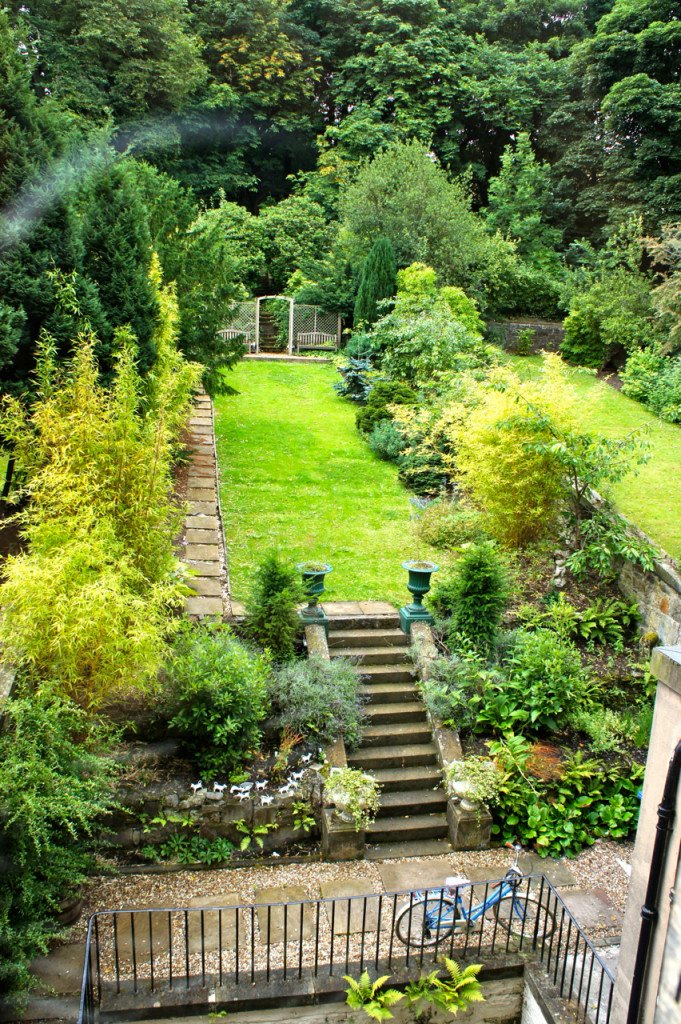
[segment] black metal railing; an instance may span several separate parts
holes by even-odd
[[[434,932],[418,931],[420,905],[415,892],[381,893],[291,902],[228,906],[105,911],[93,915],[89,922],[78,1024],[95,1024],[100,1009],[130,1010],[152,997],[155,1004],[177,1009],[211,1000],[211,1008],[249,998],[256,986],[260,997],[268,985],[281,984],[289,995],[306,990],[312,978],[320,989],[331,979],[367,970],[398,975],[403,980],[448,957],[461,961],[480,961],[491,967],[495,958],[510,956],[540,964],[553,991],[572,1004],[578,1019],[593,1024],[609,1023],[614,983],[613,975],[545,876],[524,877],[515,891],[522,915],[512,914],[510,899],[473,921],[477,907],[491,897],[499,881],[461,884],[454,892],[461,901],[454,928],[435,928]],[[440,887],[421,892],[438,920],[451,911],[446,894]],[[411,933],[413,945],[405,945],[396,934],[396,922],[404,911],[403,929]]]

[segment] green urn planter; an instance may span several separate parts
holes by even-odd
[[[402,567],[408,570],[408,577],[407,588],[413,596],[413,602],[403,607],[399,611],[401,628],[405,633],[410,634],[412,623],[418,621],[432,623],[433,617],[423,605],[423,597],[429,592],[431,584],[431,575],[439,570],[439,566],[432,562],[424,561],[407,561],[402,563]]]
[[[325,563],[303,562],[295,566],[302,576],[304,590],[308,600],[308,605],[300,613],[302,621],[309,624],[323,624],[326,628],[327,618],[323,610],[319,605],[319,600],[325,589],[325,576],[333,571],[332,566]]]

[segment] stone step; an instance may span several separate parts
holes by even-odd
[[[409,840],[402,842],[389,842],[367,845],[365,849],[365,859],[371,861],[404,858],[417,858],[442,855],[451,853],[451,844],[447,838],[435,839]]]
[[[380,768],[374,771],[374,776],[380,784],[382,793],[388,793],[416,789],[423,789],[427,787],[438,787],[442,782],[442,774],[437,764],[428,764],[394,768],[396,767]]]
[[[328,640],[329,648],[350,646],[354,648],[367,647],[408,647],[409,643],[408,638],[400,628],[391,629],[387,628],[352,629],[342,629],[330,628]]]
[[[360,685],[359,692],[364,699],[381,704],[388,703],[412,701],[418,695],[413,681],[406,683],[399,683],[385,682]]]
[[[400,628],[399,614],[356,614],[350,613],[348,614],[329,615],[329,630],[334,633],[347,630],[388,630],[392,631]]]
[[[368,827],[366,835],[368,843],[374,843],[404,841],[419,839],[437,839],[446,838],[448,834],[448,826],[446,814],[421,814],[419,815],[379,818]]]
[[[407,648],[395,647],[391,648],[383,646],[368,647],[337,647],[330,650],[330,658],[347,658],[355,660],[359,664],[365,665],[374,664],[412,664]]]
[[[372,701],[364,707],[365,715],[372,725],[387,723],[414,722],[427,721],[424,705],[419,701],[401,701],[378,703]]]
[[[397,817],[418,814],[446,813],[447,803],[447,795],[441,787],[436,789],[399,791],[385,793],[381,794],[381,803],[377,817]]]
[[[436,763],[436,751],[434,745],[430,743],[408,745],[401,748],[391,745],[362,748],[348,755],[348,765],[370,771],[381,768],[390,768],[420,765],[432,765]]]
[[[421,743],[426,744],[431,740],[431,730],[428,720],[420,722],[390,723],[384,724],[371,724],[363,729],[362,741],[358,752],[363,752],[366,748],[381,747],[389,745],[394,746],[396,755],[399,755],[403,745],[413,746]]]
[[[360,666],[361,675],[364,682],[368,684],[386,682],[408,682],[415,680],[415,672],[412,666],[392,665],[375,665],[369,664]]]

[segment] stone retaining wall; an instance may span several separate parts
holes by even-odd
[[[151,827],[148,831],[143,831],[143,820],[179,815],[191,820],[197,831],[207,838],[225,837],[237,845],[243,835],[236,830],[234,823],[243,820],[250,829],[256,825],[278,823],[278,828],[264,838],[265,851],[278,849],[291,840],[304,838],[293,826],[292,803],[302,800],[309,802],[317,819],[321,816],[321,780],[316,772],[309,772],[296,792],[288,796],[278,793],[274,785],[267,791],[274,796],[273,803],[263,807],[257,794],[242,801],[229,793],[229,785],[222,794],[205,788],[193,793],[186,779],[172,776],[162,781],[145,784],[132,782],[120,788],[117,794],[119,808],[107,821],[108,832],[104,837],[105,842],[120,849],[134,850],[146,844],[161,842],[180,828],[176,822]],[[164,768],[164,762],[173,757],[173,743],[139,744],[129,750],[128,765],[135,769]],[[313,829],[306,837],[318,836],[318,830]]]
[[[638,603],[643,619],[643,632],[657,635],[657,640],[651,636],[651,645],[659,642],[663,645],[670,646],[681,644],[681,575],[672,562],[666,556],[657,561],[653,572],[648,572],[628,562],[624,564],[619,577],[619,588],[627,598]]]
[[[558,351],[564,339],[565,331],[562,321],[548,321],[530,318],[524,318],[515,320],[491,321],[487,323],[487,327],[490,332],[500,335],[503,340],[503,346],[511,351],[515,348],[517,336],[521,331],[529,329],[534,331],[534,338],[532,352],[537,353],[544,350],[551,351]]]

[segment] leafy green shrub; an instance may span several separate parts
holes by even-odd
[[[255,653],[238,640],[227,626],[220,624],[198,625],[183,623],[168,661],[167,674],[170,704],[174,711],[170,726],[181,738],[187,750],[195,760],[199,769],[209,777],[226,774],[242,763],[247,755],[259,742],[261,734],[259,726],[269,711],[268,688],[270,677],[270,664],[268,656]]]
[[[371,433],[368,438],[369,447],[381,459],[391,462],[397,462],[404,451],[406,443],[400,431],[390,419],[383,419],[375,424]]]
[[[366,433],[370,433],[379,421],[392,419],[392,414],[387,407],[391,405],[413,405],[416,401],[416,395],[412,388],[398,381],[378,380],[371,389],[365,405],[356,415],[356,424],[358,429]]]
[[[420,540],[438,549],[450,550],[467,543],[478,542],[485,539],[484,516],[480,511],[462,501],[454,501],[444,498],[437,498],[424,509],[419,518],[416,529]]]
[[[111,740],[94,719],[72,702],[44,687],[33,694],[23,690],[3,707],[5,722],[0,739],[0,858],[3,882],[0,886],[0,992],[11,992],[29,985],[28,964],[32,958],[47,951],[48,939],[60,930],[55,917],[61,901],[77,894],[92,863],[92,838],[101,824],[101,819],[113,805],[113,784],[117,763],[106,755]]]
[[[585,292],[574,295],[568,317],[565,321],[565,337],[560,353],[570,362],[597,368],[604,367],[620,354],[653,344],[656,340],[654,323],[655,317],[649,280],[642,275],[620,267],[602,274]]]
[[[598,754],[609,751],[620,751],[626,743],[633,743],[636,732],[636,727],[631,716],[623,715],[609,708],[598,706],[587,708],[583,707],[575,709],[570,716],[569,723],[572,728],[587,735],[590,740],[591,749]]]
[[[581,523],[581,547],[568,557],[566,564],[577,578],[582,578],[590,571],[597,573],[603,580],[611,580],[617,577],[621,561],[628,561],[649,571],[653,571],[658,550],[644,538],[633,533],[622,518],[612,508],[604,507],[598,511],[589,519]]]
[[[277,670],[270,685],[270,695],[275,712],[281,725],[323,743],[330,742],[342,735],[349,747],[356,746],[361,739],[362,703],[359,693],[360,676],[355,666],[345,659],[325,660],[314,656],[305,661],[292,662]]]
[[[523,356],[528,356],[532,354],[534,345],[535,336],[536,332],[530,328],[526,328],[518,331],[515,339],[514,350],[516,355]]]
[[[297,606],[304,598],[303,590],[296,569],[283,564],[275,552],[269,552],[256,571],[256,578],[246,608],[244,631],[249,638],[268,651],[275,662],[289,661],[295,657],[295,641],[301,630],[301,623],[297,613]]]
[[[513,709],[502,705],[503,689],[506,679],[502,671],[488,667],[475,653],[470,651],[465,654],[439,658],[431,663],[427,680],[420,684],[423,700],[432,715],[450,727],[466,731],[483,731],[488,727],[494,731],[512,727],[515,721],[511,716]]]
[[[654,395],[659,385],[665,360],[656,348],[636,348],[629,356],[625,366],[619,375],[622,382],[622,393],[647,405],[652,405]]]
[[[648,405],[663,420],[675,423],[681,423],[681,356],[677,356],[666,358],[663,364],[661,373],[653,389]]]
[[[485,541],[464,548],[453,569],[450,579],[438,591],[435,607],[439,614],[448,612],[451,616],[448,637],[450,645],[456,646],[461,636],[482,653],[490,653],[509,594],[508,574],[500,559],[498,551],[493,542]]]
[[[586,682],[579,653],[571,642],[563,640],[550,630],[540,629],[533,632],[519,631],[512,652],[505,665],[508,672],[508,683],[505,689],[506,694],[517,707],[526,709],[526,729],[531,730],[555,730],[560,727],[570,709],[577,704],[585,692]]]
[[[603,761],[587,757],[581,752],[566,751],[560,777],[546,781],[532,776],[528,768],[532,750],[531,744],[521,736],[511,736],[490,744],[490,753],[495,758],[501,777],[498,797],[491,809],[494,817],[493,832],[503,842],[511,841],[534,846],[541,856],[573,855],[602,837],[617,839],[626,838],[636,827],[640,803],[637,795],[644,772],[643,765],[621,759]]]
[[[353,331],[352,335],[345,346],[344,355],[348,360],[370,361],[377,350],[377,346],[374,342],[371,335],[363,331]]]

